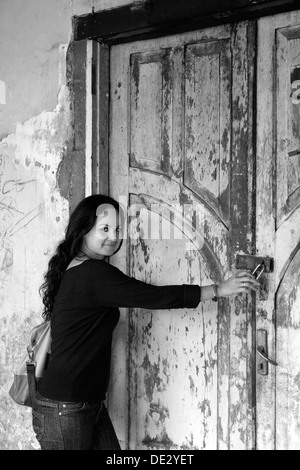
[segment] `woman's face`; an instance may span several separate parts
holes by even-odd
[[[111,204],[101,204],[97,209],[96,216],[97,214],[96,221],[93,227],[84,237],[82,250],[90,257],[98,259],[103,259],[104,257],[111,256],[118,248],[121,242],[122,236],[122,222],[118,212]]]

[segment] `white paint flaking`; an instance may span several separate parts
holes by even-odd
[[[297,292],[295,295],[295,300],[293,301],[291,301],[290,310],[290,317],[291,325],[296,328],[300,326],[300,286],[298,286],[297,291]]]
[[[6,85],[4,81],[0,80],[0,104],[5,105],[6,103]]]
[[[60,56],[59,65],[59,84],[60,88],[66,85],[66,72],[67,56],[66,58],[68,48],[68,44],[60,44],[59,47],[59,58]]]

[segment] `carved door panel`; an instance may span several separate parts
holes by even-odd
[[[127,208],[127,225],[123,247],[112,262],[125,272],[143,281],[155,284],[211,284],[229,276],[234,267],[236,254],[252,252],[251,210],[252,204],[252,136],[253,32],[251,24],[242,23],[234,27],[228,25],[180,35],[115,46],[111,47],[110,70],[111,87],[109,181],[109,192]],[[235,299],[201,303],[196,309],[155,311],[137,309],[121,310],[121,320],[114,338],[111,382],[108,403],[123,449],[248,449],[254,446],[254,432],[252,382],[252,300],[241,295]]]
[[[266,330],[268,334],[268,351],[269,357],[276,360],[278,367],[270,365],[268,375],[257,374],[257,448],[262,449],[276,449],[285,450],[300,449],[300,276],[300,89],[300,11],[276,16],[260,20],[258,31],[258,85],[257,110],[258,114],[257,137],[257,251],[274,258],[274,273],[264,277],[268,295],[257,300],[257,328]]]

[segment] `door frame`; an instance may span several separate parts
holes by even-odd
[[[73,31],[75,41],[86,39],[95,39],[104,44],[112,45],[136,40],[147,39],[202,29],[207,27],[256,19],[261,17],[298,9],[297,0],[223,0],[221,6],[219,0],[211,0],[207,2],[199,2],[199,0],[190,0],[186,2],[179,0],[139,0],[127,5],[97,12],[93,10],[90,14],[73,17]]]
[[[167,12],[160,10],[155,0],[151,2],[144,0],[127,6],[73,18],[73,40],[70,45],[67,59],[68,81],[72,96],[74,140],[70,158],[81,162],[81,168],[85,176],[80,178],[80,184],[73,188],[74,195],[78,188],[80,195],[84,192],[86,196],[95,193],[109,194],[109,141],[110,67],[110,47],[122,43],[154,38],[201,29],[211,26],[239,22],[249,18],[254,44],[256,33],[256,19],[273,14],[299,9],[295,1],[240,0],[223,2],[231,9],[221,12],[217,10],[218,1],[211,0],[210,14],[204,10],[197,0],[191,0],[188,10],[186,2],[179,7],[176,0],[177,9],[174,14],[170,7]],[[244,144],[250,154],[249,158],[245,157],[241,163],[244,171],[251,175],[247,187],[242,192],[237,186],[237,191],[245,196],[245,190],[251,189],[254,195],[256,179],[251,176],[255,173],[255,114],[252,88],[249,95],[250,100],[248,120],[249,127],[253,126],[251,139],[244,138]],[[255,351],[250,358],[253,379],[249,384],[248,394],[252,402],[252,439],[252,448],[256,448],[255,424],[256,384],[255,378],[256,368]],[[253,234],[241,248],[244,253],[255,254],[255,239],[253,229],[255,225],[255,214],[249,209],[244,221],[246,226],[244,234]],[[251,75],[255,73],[255,61],[256,47],[254,51],[249,46],[248,53],[253,65],[250,71]],[[175,0],[159,0],[161,8],[169,6]],[[249,198],[246,202],[249,208],[253,207],[253,196],[249,190]],[[253,323],[251,344],[255,346],[256,330]],[[250,301],[247,309],[249,316],[254,310],[254,304]],[[240,223],[238,217],[232,229],[235,234]],[[194,6],[194,21],[189,20],[187,16],[192,14],[191,6]],[[183,20],[176,20],[175,13],[183,16]],[[235,249],[230,266],[234,266]],[[237,4],[241,8],[233,9]],[[159,20],[159,11],[163,20]],[[237,246],[239,241],[236,236]]]

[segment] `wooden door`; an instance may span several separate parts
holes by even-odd
[[[228,25],[180,35],[113,46],[110,61],[110,131],[109,192],[127,208],[127,226],[125,243],[112,262],[129,275],[153,284],[210,284],[228,277],[234,267],[236,253],[251,253],[253,249],[253,233],[251,229],[252,185],[252,101],[254,36],[252,25],[245,22],[234,26]],[[123,448],[136,449],[248,449],[254,446],[254,427],[252,382],[252,300],[242,295],[233,299],[202,303],[194,310],[151,311],[139,309],[121,310],[121,319],[114,338],[111,382],[108,401],[110,412]]]
[[[278,367],[270,366],[268,375],[257,374],[257,449],[300,450],[300,269],[300,89],[300,11],[261,19],[258,26],[258,53],[257,140],[257,250],[259,254],[274,257],[274,273],[263,276],[267,295],[257,299],[257,329],[264,329],[268,335],[268,353],[270,358],[276,360]]]

